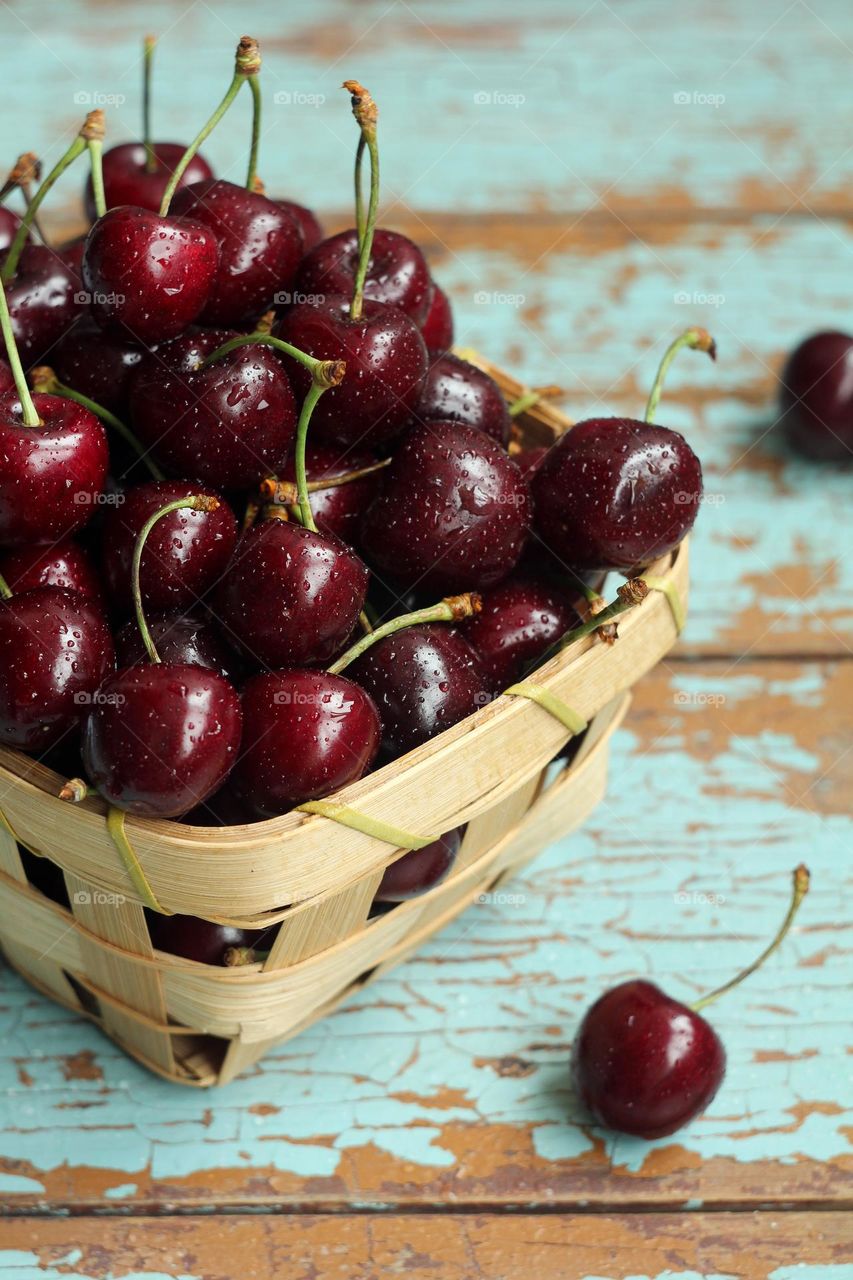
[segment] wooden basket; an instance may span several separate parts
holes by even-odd
[[[21,753],[0,749],[0,944],[8,961],[41,992],[92,1019],[129,1054],[169,1080],[200,1086],[228,1082],[280,1041],[321,1017],[353,991],[398,961],[551,842],[581,824],[604,795],[609,739],[626,710],[629,687],[664,655],[676,640],[688,586],[688,551],[685,543],[676,553],[649,567],[648,576],[658,589],[620,620],[618,641],[611,648],[594,636],[582,639],[536,670],[534,684],[569,707],[588,726],[571,761],[556,773],[550,761],[573,734],[558,718],[527,697],[504,695],[438,737],[340,792],[334,802],[397,829],[432,837],[467,823],[457,863],[448,879],[425,895],[371,918],[371,904],[385,868],[405,851],[394,841],[363,833],[325,816],[294,813],[253,825],[197,829],[169,821],[128,818],[126,832],[145,879],[127,869],[108,831],[105,806],[97,798],[72,807],[56,798],[62,779]],[[282,922],[266,962],[231,969],[188,961],[153,949],[144,915],[145,883],[163,909],[253,927]],[[61,866],[72,907],[69,913],[27,882],[18,845]],[[571,424],[551,406],[542,401],[517,419],[525,445],[549,444]],[[517,381],[475,356],[512,401],[526,390]]]

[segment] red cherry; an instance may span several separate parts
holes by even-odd
[[[0,599],[0,741],[6,746],[39,754],[77,726],[87,713],[104,676],[113,668],[113,645],[108,626],[99,609],[77,592],[46,586]]]
[[[58,255],[43,245],[25,244],[14,273],[6,288],[7,301],[12,321],[12,328],[24,367],[38,364],[79,318],[84,315],[85,299],[81,298],[82,282],[78,274]]]
[[[277,292],[287,290],[292,283],[302,254],[303,242],[299,224],[282,206],[262,195],[221,179],[212,179],[187,186],[176,194],[171,206],[173,214],[197,221],[215,235],[219,246],[219,260],[212,289],[201,313],[202,324],[234,327],[254,320],[270,306]]]
[[[416,427],[405,436],[384,476],[381,492],[365,514],[361,540],[368,556],[378,569],[402,584],[448,592],[490,586],[506,576],[516,564],[523,550],[530,514],[528,486],[513,462],[496,442],[477,429],[457,422],[433,422]]]
[[[376,494],[381,478],[381,472],[375,471],[343,484],[325,488],[312,486],[374,466],[377,461],[376,456],[365,451],[343,451],[331,445],[308,445],[306,452],[306,468],[308,481],[312,485],[310,501],[315,522],[320,533],[331,534],[352,545],[356,542],[362,514]],[[281,481],[295,483],[295,462],[293,457],[279,473]]]
[[[157,212],[170,179],[186,148],[181,144],[169,142],[156,142],[150,145],[154,160],[153,168],[148,167],[148,153],[143,142],[129,142],[116,145],[104,151],[102,159],[104,189],[107,209],[122,205],[130,205]],[[179,189],[190,184],[213,177],[213,172],[208,164],[198,152],[190,161],[179,182]],[[93,223],[97,217],[90,176],[86,182],[84,194],[86,216]]]
[[[525,575],[515,575],[483,593],[480,612],[465,622],[463,629],[466,638],[478,654],[492,691],[497,694],[519,678],[526,667],[542,656],[559,638],[582,622],[579,615],[562,593],[538,579]]]
[[[11,368],[5,360],[0,359],[0,395],[8,391],[14,390],[15,384]]]
[[[0,555],[0,574],[15,595],[41,587],[56,587],[76,592],[102,609],[104,605],[102,586],[91,560],[83,548],[68,538],[51,545],[26,546]]]
[[[506,447],[510,437],[511,419],[506,402],[496,382],[489,375],[472,364],[451,353],[446,353],[433,362],[428,371],[416,415],[419,421],[458,421],[479,429]]]
[[[306,254],[323,239],[323,229],[316,215],[310,208],[290,200],[281,199],[275,201],[297,224],[302,232],[303,244],[303,250]]]
[[[418,247],[404,235],[393,231],[377,228],[374,233],[364,290],[364,298],[389,305],[404,311],[419,328],[425,321],[430,302],[431,280],[425,258]],[[322,241],[306,254],[299,268],[295,287],[300,294],[322,298],[332,294],[352,296],[359,259],[358,235],[355,229],[349,229]]]
[[[156,949],[199,963],[213,965],[224,965],[226,953],[232,948],[248,948],[262,941],[271,941],[277,931],[277,926],[260,929],[245,929],[234,926],[218,924],[195,917],[179,914],[165,916],[147,910],[146,915],[152,943]]]
[[[218,261],[217,237],[202,223],[170,214],[163,216],[133,205],[110,209],[90,230],[83,255],[83,282],[91,298],[91,310],[100,326],[140,345],[154,344],[179,335],[201,314],[213,287]]]
[[[221,500],[213,510],[177,509],[158,521],[147,537],[140,565],[140,586],[145,610],[158,611],[192,606],[202,600],[209,588],[218,582],[231,558],[237,540],[237,521],[229,505]],[[120,613],[129,611],[133,604],[131,571],[135,544],[143,527],[150,517],[167,503],[199,493],[215,498],[216,494],[185,481],[147,482],[126,490],[105,518],[101,540],[103,576],[111,602]]]
[[[63,336],[51,355],[53,366],[61,381],[108,410],[121,416],[126,410],[129,387],[133,375],[140,365],[146,353],[146,349],[138,346],[119,334],[104,332],[92,319],[80,319]]]
[[[197,665],[217,672],[232,683],[236,683],[239,673],[237,656],[227,647],[210,621],[201,617],[175,609],[148,617],[148,626],[157,651],[164,663],[172,665]],[[120,667],[136,666],[149,660],[136,620],[129,620],[115,636],[116,660]]]
[[[454,328],[451,304],[446,294],[437,284],[433,283],[429,306],[426,317],[421,327],[421,330],[431,361],[449,351],[453,344]]]
[[[277,474],[290,453],[297,424],[297,407],[290,384],[277,356],[267,346],[241,346],[204,368],[201,363],[232,336],[228,331],[197,331],[165,345],[145,361],[132,382],[130,398],[133,426],[143,443],[150,447],[161,464],[169,471],[219,489],[249,488],[269,474]]]
[[[816,333],[802,342],[791,354],[782,373],[780,395],[781,423],[791,446],[806,457],[830,461],[848,461],[853,451],[853,336],[837,331]]]
[[[513,455],[513,459],[524,476],[530,481],[540,467],[548,453],[548,446],[532,446],[527,449],[523,449]]]
[[[355,553],[343,543],[294,524],[275,519],[256,524],[243,535],[216,595],[217,618],[227,637],[251,662],[276,669],[309,662],[324,663],[336,655],[353,631],[364,603],[369,572]]]
[[[442,883],[450,872],[457,857],[464,828],[457,828],[446,833],[423,848],[410,851],[399,858],[386,869],[374,899],[375,903],[399,903],[415,898]]]
[[[348,678],[320,671],[294,669],[255,676],[247,682],[243,694],[244,717],[251,728],[250,741],[246,741],[233,777],[235,790],[255,817],[266,818],[282,814],[302,802],[321,798],[366,774],[378,750],[381,732],[378,714],[370,696]]]

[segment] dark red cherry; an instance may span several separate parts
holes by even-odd
[[[221,501],[212,511],[177,509],[159,520],[148,535],[140,561],[140,585],[144,607],[153,611],[190,607],[202,600],[209,588],[218,582],[230,560],[237,540],[237,521],[227,502]],[[218,495],[192,482],[182,481],[153,481],[127,489],[105,518],[102,535],[102,571],[110,600],[118,612],[128,612],[132,608],[131,572],[135,543],[146,521],[166,503],[195,494]]]
[[[298,304],[285,313],[276,332],[281,338],[318,359],[344,359],[347,371],[341,384],[324,393],[312,416],[312,434],[345,445],[369,448],[394,438],[408,423],[419,399],[428,361],[422,337],[414,322],[395,307],[365,300],[360,320],[350,318],[350,301],[341,295],[327,296],[324,305]],[[311,374],[295,361],[286,361],[297,394],[303,398],[311,384]]]
[[[225,645],[219,633],[207,618],[176,610],[147,616],[147,623],[157,651],[163,662],[173,665],[185,664],[202,666],[215,671],[233,683],[237,680],[239,664],[235,654]],[[130,619],[115,636],[116,660],[120,667],[133,666],[146,663],[149,659],[135,619]]]
[[[195,665],[152,663],[119,670],[103,682],[83,729],[83,758],[87,777],[111,805],[141,816],[176,817],[184,814],[218,790],[227,777],[239,753],[242,722],[239,697],[232,685],[216,672]]]
[[[371,695],[378,709],[382,727],[382,747],[387,754],[397,756],[413,749],[474,712],[490,700],[487,679],[476,654],[459,631],[442,624],[408,627],[377,642],[347,668],[348,675]]]
[[[601,1124],[624,1133],[650,1139],[668,1136],[706,1108],[716,1094],[724,1076],[726,1060],[722,1043],[714,1030],[699,1014],[665,994],[654,984],[643,979],[622,983],[601,996],[586,1013],[572,1048],[572,1075],[577,1092]]]
[[[83,287],[79,275],[57,254],[43,245],[27,244],[22,251],[14,276],[6,287],[7,301],[12,321],[12,329],[23,365],[27,368],[42,361],[52,350],[55,344],[85,312],[87,300],[81,293]]]
[[[513,459],[521,472],[530,481],[538,470],[548,453],[548,448],[544,446],[531,446],[514,454]]]
[[[454,326],[451,305],[446,293],[434,282],[426,318],[420,327],[431,361],[449,351],[453,344]]]
[[[22,219],[13,211],[4,206],[0,206],[0,253],[5,253],[15,238]]]
[[[431,299],[431,280],[425,258],[418,247],[403,234],[377,227],[374,234],[364,291],[366,299],[391,305],[403,311],[420,327],[425,320]],[[357,233],[354,228],[324,239],[306,254],[299,268],[296,284],[299,293],[322,297],[334,294],[352,296],[359,254]]]
[[[379,748],[381,730],[377,710],[367,692],[347,678],[322,671],[295,669],[258,675],[248,681],[243,692],[243,713],[250,730],[233,777],[234,788],[255,818],[267,818],[282,814],[300,803],[324,797],[367,773]]]
[[[193,219],[202,224],[216,236],[219,246],[219,261],[212,290],[201,314],[201,322],[206,325],[235,326],[255,321],[270,306],[278,290],[287,290],[292,283],[303,251],[302,235],[298,222],[283,207],[261,194],[223,180],[211,179],[186,186],[176,194],[171,206],[173,214]]]
[[[320,532],[331,534],[352,545],[356,543],[362,515],[376,494],[381,478],[381,472],[374,472],[344,484],[315,490],[310,493],[310,502],[315,522]],[[377,460],[375,455],[362,450],[343,451],[334,445],[308,445],[306,451],[306,470],[309,483],[318,483],[372,466]],[[280,479],[295,483],[295,464],[293,457],[279,473]]]
[[[511,421],[507,405],[498,385],[488,374],[452,353],[447,353],[432,363],[426,377],[416,416],[419,421],[458,421],[480,429],[505,447],[509,441]]]
[[[126,411],[129,387],[132,376],[144,357],[146,350],[119,334],[105,332],[90,318],[80,320],[67,331],[51,354],[51,363],[61,382],[86,396],[101,406],[120,416]]]
[[[168,340],[183,332],[201,313],[213,288],[218,262],[218,239],[207,227],[171,212],[165,218],[146,209],[127,205],[108,210],[90,229],[83,256],[83,282],[91,300],[91,311],[100,326],[142,346]]]
[[[386,869],[374,900],[379,903],[398,903],[420,896],[444,881],[452,868],[460,847],[463,827],[452,830],[420,849],[410,851],[399,858]]]
[[[0,575],[15,594],[43,587],[57,587],[77,592],[100,608],[104,607],[102,586],[91,560],[85,549],[68,538],[52,544],[27,546],[0,555]]]
[[[217,618],[227,638],[254,664],[275,668],[329,661],[339,652],[355,626],[364,604],[369,572],[354,551],[335,539],[282,520],[268,520],[255,525],[243,535],[216,595]]]
[[[78,593],[54,587],[40,587],[0,601],[0,743],[29,752],[42,752],[70,730],[76,728],[89,711],[99,686],[113,666],[113,646],[109,628],[100,610]]]
[[[274,201],[297,223],[302,233],[303,241],[303,252],[307,253],[323,239],[323,229],[316,215],[310,208],[293,201],[283,199],[279,199]]]
[[[253,820],[241,798],[236,793],[232,785],[233,771],[221,788],[198,806],[182,816],[180,820],[183,824],[207,827],[215,827],[243,825]]]
[[[6,361],[0,358],[0,394],[16,389],[15,388],[14,378],[10,367]]]
[[[380,493],[366,513],[362,527],[362,546],[378,569],[399,583],[446,593],[488,587],[507,575],[517,563],[523,549],[530,516],[528,485],[502,447],[476,428],[457,422],[435,422],[417,426],[406,435],[385,472]]]
[[[108,209],[123,205],[132,205],[155,212],[159,210],[166,187],[186,148],[181,144],[169,142],[154,142],[151,147],[156,164],[149,170],[145,145],[140,142],[129,142],[116,145],[105,150],[102,159],[105,200]],[[180,180],[178,189],[195,182],[212,178],[212,170],[200,154],[196,153],[189,163]],[[84,195],[86,214],[91,223],[97,219],[90,177],[86,181]]]
[[[542,581],[530,576],[516,574],[482,594],[481,611],[463,623],[463,633],[478,655],[492,691],[497,694],[519,678],[527,666],[537,660],[563,635],[583,621],[563,593]]]
[[[162,347],[144,362],[131,385],[131,418],[137,435],[167,471],[222,489],[248,489],[270,474],[277,474],[290,454],[298,416],[296,401],[281,362],[269,347],[254,344],[237,348],[206,368],[200,368],[203,360],[234,335],[229,331],[212,330],[189,333]]]
[[[806,457],[830,461],[848,461],[853,453],[853,336],[837,331],[816,333],[802,342],[791,354],[782,373],[780,395],[781,423],[791,446]]]
[[[565,565],[574,570],[634,570],[673,550],[690,530],[696,518],[702,493],[702,473],[698,458],[681,435],[669,429],[631,419],[590,419],[577,424],[554,444],[532,479],[536,531],[544,543]]]
[[[224,965],[226,952],[233,947],[250,947],[263,941],[271,943],[277,929],[277,925],[263,929],[247,929],[205,921],[197,917],[179,914],[168,916],[146,910],[146,915],[152,944],[158,950],[203,964]]]
[[[63,539],[87,523],[104,488],[107,476],[108,448],[105,432],[99,420],[85,408],[63,397],[35,393],[32,398],[42,426],[27,426],[23,423],[21,405],[14,391],[0,397],[0,505],[0,547],[17,547]]]

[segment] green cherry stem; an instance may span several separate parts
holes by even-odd
[[[772,941],[754,961],[729,981],[690,1005],[693,1010],[698,1012],[743,981],[759,968],[780,945],[789,931],[801,904],[809,889],[810,881],[810,874],[805,864],[800,864],[793,872],[792,896],[788,911],[780,927]]]
[[[42,423],[31,396],[16,344],[2,278],[0,278],[0,330],[5,344],[7,356],[12,372],[16,390],[21,404],[23,424],[28,427],[40,427]]]
[[[599,612],[595,614],[580,626],[567,633],[558,643],[558,649],[563,650],[585,636],[590,634],[640,603],[645,599],[648,593],[648,588],[642,578],[634,578],[627,581],[617,588],[618,599]]]
[[[664,379],[671,364],[680,350],[685,347],[705,352],[714,360],[716,359],[716,342],[705,328],[691,327],[685,331],[670,344],[661,361],[647,401],[644,418],[647,423],[652,421],[660,400]]]
[[[322,361],[313,357],[281,339],[261,330],[257,330],[253,333],[238,336],[229,340],[205,358],[198,368],[206,369],[232,351],[248,345],[268,345],[294,359],[308,370],[316,383],[322,383],[326,388],[338,385],[343,378],[346,366],[344,362],[339,360]]]
[[[362,172],[363,158],[366,145],[363,133],[359,138],[355,160],[354,175],[355,213],[357,236],[357,246],[360,251],[365,229],[365,217],[362,184]]]
[[[164,475],[142,444],[128,426],[108,409],[66,384],[61,383],[52,369],[47,366],[38,366],[31,370],[30,377],[34,391],[63,397],[79,404],[94,414],[108,426],[112,428],[133,450],[155,480],[164,480]]]
[[[97,108],[87,116],[81,135],[85,139],[90,159],[93,198],[97,215],[100,219],[106,212],[106,203],[103,178],[102,156],[104,133],[104,112]]]
[[[5,578],[0,573],[0,600],[7,600],[12,598],[13,593]]]
[[[89,113],[80,131],[61,158],[43,181],[35,193],[21,221],[7,255],[0,277],[3,283],[8,283],[14,274],[31,225],[40,206],[51,189],[62,174],[86,149],[88,144],[85,134],[90,118],[102,112]]]
[[[508,405],[509,416],[514,419],[544,400],[555,398],[563,394],[563,388],[556,385],[549,385],[544,387],[532,389],[524,393]]]
[[[32,152],[20,154],[0,191],[0,205],[4,202],[15,189],[20,190],[27,210],[32,202],[32,188],[34,183],[37,188],[41,178],[41,167],[37,156]],[[33,225],[42,243],[47,245],[47,239],[37,217],[33,215]]]
[[[331,674],[338,674],[359,657],[375,643],[400,630],[413,626],[441,622],[458,621],[472,616],[482,610],[481,597],[475,593],[466,593],[449,597],[436,604],[389,620],[355,642],[327,671]]]
[[[187,148],[176,167],[163,196],[159,212],[162,217],[167,214],[174,194],[188,165],[202,144],[226,113],[247,79],[257,74],[261,64],[258,42],[254,38],[243,36],[239,42],[236,55],[234,76],[229,87],[220,103],[193,141]]]
[[[307,488],[309,494],[343,486],[378,472],[389,466],[392,459],[388,457],[358,469],[335,476],[308,481]],[[279,480],[275,477],[269,477],[261,482],[260,493],[264,500],[281,505],[294,505],[297,501],[296,485],[292,482]]]
[[[258,156],[261,131],[262,98],[258,73],[247,76],[253,99],[253,109],[251,143],[246,185],[249,191],[254,190],[256,181]]]
[[[143,51],[142,121],[143,131],[143,143],[146,155],[145,166],[146,172],[153,174],[156,170],[156,158],[152,142],[151,117],[151,88],[153,57],[157,42],[156,37],[151,34],[144,38]]]
[[[218,499],[208,495],[193,495],[169,502],[153,513],[141,528],[134,547],[132,563],[132,593],[136,620],[140,634],[150,660],[153,664],[159,664],[161,660],[155,646],[144,615],[140,582],[140,573],[141,559],[148,536],[158,521],[173,512],[179,510],[214,511],[220,505]]]
[[[368,150],[370,158],[370,190],[367,214],[359,241],[359,258],[355,278],[350,313],[352,320],[360,319],[363,307],[364,288],[369,264],[378,209],[379,191],[379,160],[377,134],[378,109],[369,91],[356,80],[346,80],[342,86],[350,92],[353,114],[361,130],[361,141]],[[359,201],[357,196],[357,223]]]

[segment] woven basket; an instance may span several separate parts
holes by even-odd
[[[581,824],[604,795],[609,741],[627,706],[629,687],[667,652],[678,635],[689,582],[687,545],[678,551],[649,567],[647,580],[656,586],[642,605],[621,617],[615,646],[587,636],[538,668],[532,680],[589,724],[571,761],[555,775],[549,763],[573,733],[559,719],[529,697],[504,695],[425,745],[341,791],[333,801],[390,828],[432,837],[467,823],[458,858],[448,879],[427,893],[371,919],[370,906],[386,866],[405,852],[396,841],[366,834],[327,816],[294,813],[252,825],[213,829],[130,817],[125,828],[142,874],[120,858],[107,826],[105,806],[97,799],[72,807],[56,798],[62,779],[22,753],[0,749],[0,944],[9,963],[41,992],[92,1019],[131,1056],[172,1081],[200,1086],[227,1082],[260,1058],[269,1047],[323,1016],[353,991],[387,969],[553,841]],[[282,922],[266,962],[231,969],[194,963],[153,949],[143,911],[149,892],[164,910],[252,927]],[[63,872],[73,910],[65,910],[27,883],[18,844],[57,863]],[[571,424],[542,401],[517,419],[525,445],[549,444]],[[526,390],[520,383],[477,357],[511,402]]]

